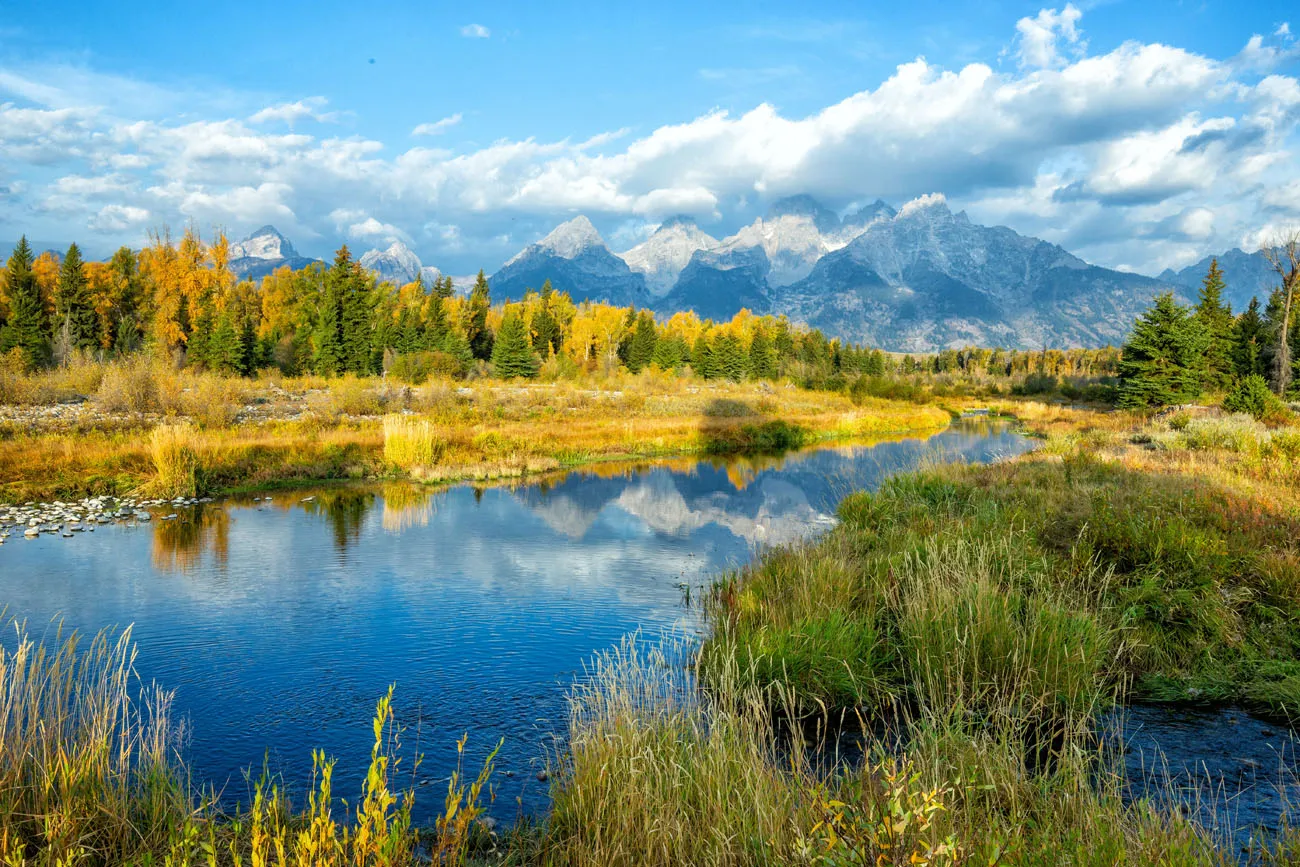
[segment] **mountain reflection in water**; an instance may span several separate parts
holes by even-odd
[[[190,719],[189,755],[198,781],[223,787],[229,801],[248,799],[242,772],[265,762],[301,795],[309,779],[313,746],[339,757],[335,791],[354,796],[370,752],[369,720],[376,700],[392,682],[409,749],[424,753],[417,819],[440,805],[436,784],[454,767],[456,738],[468,730],[467,768],[502,738],[496,812],[504,818],[545,805],[545,787],[533,774],[565,720],[565,689],[593,653],[613,646],[628,631],[698,630],[698,612],[683,604],[682,583],[698,588],[723,570],[747,563],[760,546],[791,542],[833,526],[835,506],[843,495],[935,459],[987,461],[1024,451],[1030,444],[997,423],[972,421],[929,438],[805,451],[783,457],[604,465],[513,486],[430,489],[404,484],[319,489],[234,498],[138,526],[110,525],[67,541],[53,537],[7,545],[0,553],[8,613],[38,625],[56,616],[83,632],[134,623],[140,676],[176,691],[176,707]]]

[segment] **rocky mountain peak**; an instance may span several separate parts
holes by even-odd
[[[265,225],[248,236],[230,246],[230,259],[249,258],[269,260],[295,258],[298,254],[290,242],[274,226]]]
[[[768,209],[766,220],[771,221],[787,216],[801,216],[810,218],[818,230],[823,233],[834,233],[840,226],[840,220],[838,216],[809,195],[796,195],[777,200]]]
[[[604,247],[604,241],[594,226],[585,215],[579,215],[559,225],[534,246],[563,258],[573,259],[589,248],[594,247]]]

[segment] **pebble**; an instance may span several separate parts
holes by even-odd
[[[20,505],[0,505],[0,545],[13,531],[22,530],[24,537],[31,539],[46,533],[69,538],[86,531],[93,532],[100,526],[116,523],[143,523],[153,519],[153,514],[148,510],[163,507],[194,507],[201,503],[212,502],[212,498],[147,499],[136,497],[95,496],[72,502],[57,500],[45,503],[27,502]],[[175,520],[180,516],[172,511],[164,520]]]

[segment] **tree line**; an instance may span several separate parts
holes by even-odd
[[[138,253],[124,246],[105,262],[85,261],[76,243],[61,257],[47,251],[36,257],[24,237],[13,251],[0,281],[0,353],[31,371],[64,361],[78,352],[112,358],[146,350],[195,369],[247,376],[269,367],[290,375],[389,374],[412,383],[433,376],[459,377],[477,369],[507,378],[538,376],[548,364],[556,376],[596,370],[690,369],[701,377],[735,380],[792,377],[811,387],[835,387],[846,376],[964,372],[1011,376],[1038,370],[1060,375],[1113,373],[1114,359],[1106,350],[1045,350],[1041,352],[973,348],[900,356],[826,337],[820,331],[796,326],[783,317],[757,316],[743,310],[727,322],[715,322],[686,311],[659,321],[648,311],[589,301],[578,303],[546,283],[520,300],[494,304],[487,279],[481,271],[467,295],[455,292],[450,276],[398,286],[378,280],[341,247],[331,264],[317,263],[295,272],[285,266],[258,280],[238,279],[229,268],[231,246],[223,235],[206,244],[192,228],[177,241],[160,232]]]
[[[1258,296],[1237,316],[1223,299],[1225,281],[1217,260],[1213,260],[1199,290],[1197,303],[1192,308],[1179,304],[1171,294],[1162,294],[1136,322],[1121,352],[1118,404],[1127,408],[1145,408],[1190,403],[1207,393],[1226,393],[1225,407],[1261,416],[1281,410],[1283,399],[1300,397],[1295,387],[1300,370],[1300,330],[1294,327],[1294,299],[1300,284],[1300,237],[1267,251],[1280,282],[1262,308]]]

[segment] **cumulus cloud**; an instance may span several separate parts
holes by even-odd
[[[484,39],[489,38],[491,34],[490,30],[486,26],[476,23],[463,26],[460,30],[461,35],[467,38],[479,38]]]
[[[616,130],[577,140],[504,139],[468,150],[415,146],[394,152],[367,136],[321,136],[274,126],[324,116],[325,102],[317,96],[270,106],[242,119],[224,116],[123,117],[90,102],[74,107],[64,94],[27,86],[20,103],[0,103],[0,144],[6,171],[34,181],[29,191],[0,200],[0,217],[14,223],[34,212],[38,201],[54,199],[105,232],[135,230],[125,211],[104,212],[105,200],[163,222],[210,221],[237,231],[268,222],[324,244],[402,240],[445,270],[492,270],[519,247],[576,212],[586,213],[614,238],[631,242],[668,215],[691,213],[718,235],[733,231],[777,197],[808,192],[837,209],[878,197],[920,208],[936,193],[978,219],[1005,224],[1059,243],[1099,263],[1150,270],[1194,258],[1236,239],[1286,206],[1286,184],[1300,176],[1293,153],[1300,116],[1300,83],[1286,74],[1259,74],[1265,46],[1288,51],[1285,32],[1221,60],[1169,45],[1127,42],[1104,54],[1088,54],[1077,6],[1021,19],[1015,26],[1015,69],[973,63],[953,70],[921,57],[901,65],[883,81],[805,116],[791,116],[766,103],[738,113],[719,110],[641,133]],[[459,114],[413,128],[414,136],[433,136],[460,121]],[[1167,233],[1170,244],[1154,245],[1143,235],[1153,226]]]
[[[113,205],[105,205],[87,223],[88,227],[96,232],[111,233],[118,233],[141,227],[150,219],[150,213],[145,209],[133,206]]]
[[[412,131],[412,136],[430,136],[439,135],[443,133],[448,129],[460,123],[463,115],[459,112],[431,123],[423,123],[416,126]]]
[[[1083,52],[1085,46],[1081,42],[1081,35],[1077,25],[1082,16],[1081,11],[1072,4],[1068,4],[1059,13],[1054,9],[1043,9],[1033,18],[1027,17],[1021,18],[1016,25],[1018,36],[1018,56],[1021,67],[1044,68],[1061,66],[1065,63],[1058,46],[1062,41],[1075,53]]]

